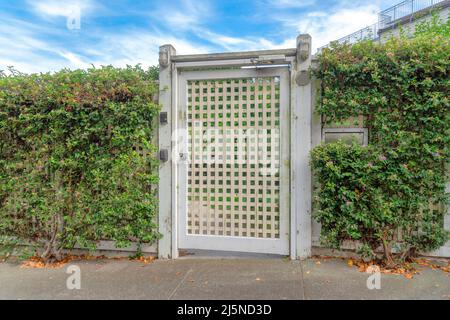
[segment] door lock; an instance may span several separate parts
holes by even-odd
[[[186,153],[182,153],[178,154],[180,155],[180,160],[182,161],[186,161],[188,158],[188,154]]]

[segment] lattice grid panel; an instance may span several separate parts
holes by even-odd
[[[280,211],[279,206],[280,184],[279,176],[280,164],[280,77],[275,77],[197,81],[188,81],[188,146],[189,156],[188,185],[188,205],[187,229],[189,235],[227,236],[276,239],[280,238]]]

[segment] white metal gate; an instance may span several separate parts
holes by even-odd
[[[181,71],[178,76],[178,120],[177,173],[178,248],[267,253],[289,255],[289,217],[290,161],[289,71],[287,67],[277,68],[220,70],[206,71]]]

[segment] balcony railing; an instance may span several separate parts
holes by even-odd
[[[384,29],[392,26],[398,20],[406,17],[410,17],[411,22],[414,18],[414,14],[425,9],[432,8],[436,5],[442,2],[444,2],[447,0],[407,0],[398,4],[379,13],[378,21],[379,23],[379,29]]]
[[[344,43],[352,44],[363,40],[376,40],[378,37],[378,23],[377,23],[370,26],[366,27],[351,34],[335,41],[333,41],[341,44]],[[329,44],[318,49],[319,53],[324,48],[329,47]]]
[[[438,6],[436,5],[442,5],[446,2],[449,3],[449,0],[407,0],[383,11],[378,14],[378,22],[333,42],[342,43],[347,43],[352,44],[360,41],[369,39],[374,40],[378,39],[380,30],[395,27],[397,22],[401,19],[407,17],[412,21],[414,18],[414,14],[426,9],[432,10]],[[318,49],[318,53],[324,48],[329,46],[329,44]]]

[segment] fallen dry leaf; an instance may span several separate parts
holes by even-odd
[[[359,272],[366,272],[367,269],[367,265],[365,263],[361,262],[357,264]]]
[[[329,260],[336,259],[339,259],[339,257],[333,256],[325,256],[319,255],[316,255],[312,256],[312,259]]]
[[[60,268],[64,266],[68,263],[72,261],[79,260],[86,260],[90,261],[95,260],[122,260],[129,259],[128,257],[107,257],[104,255],[98,255],[98,256],[86,254],[78,255],[72,255],[68,254],[63,257],[60,261],[52,263],[45,263],[41,257],[35,256],[30,258],[26,260],[21,264],[21,268]],[[143,264],[148,264],[156,259],[153,255],[148,257],[140,257],[136,259],[131,259],[133,261],[139,261],[145,263]]]
[[[407,275],[408,273],[408,278],[413,276],[414,274],[418,273],[413,267],[407,264],[403,267],[391,268],[387,268],[383,266],[379,266],[375,261],[365,262],[361,260],[359,261],[354,261],[351,259],[346,262],[350,267],[355,266],[357,267],[359,272],[364,273],[371,273],[380,272],[384,274],[403,275]]]
[[[141,256],[135,259],[130,259],[133,261],[137,261],[141,262],[145,264],[148,264],[152,262],[156,259],[154,256],[150,256],[146,257],[145,256]]]
[[[415,259],[414,262],[420,266],[423,267],[427,267],[432,269],[433,270],[440,270],[447,273],[450,273],[450,263],[446,266],[436,264],[429,260],[425,259]]]

